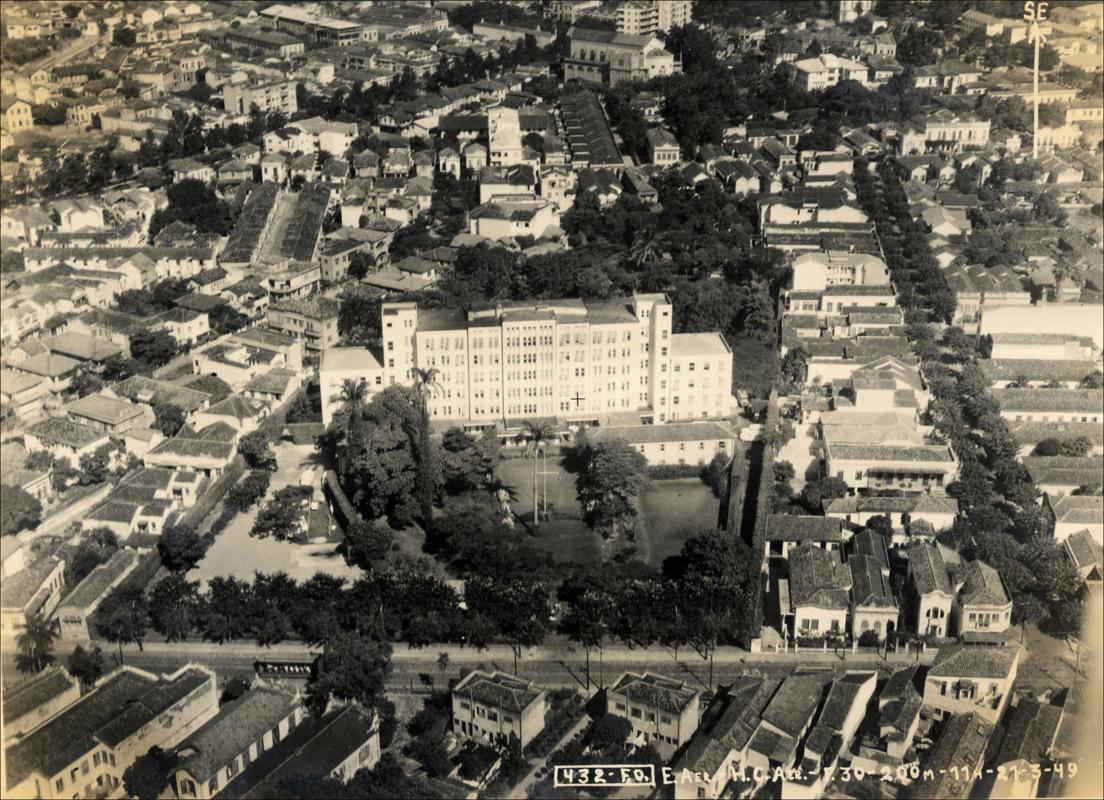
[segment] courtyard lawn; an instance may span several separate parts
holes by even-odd
[[[543,520],[537,528],[532,527],[533,501],[533,461],[525,458],[507,458],[499,464],[499,475],[504,484],[512,490],[515,499],[511,504],[516,516],[519,528],[532,534],[532,544],[549,551],[557,562],[573,562],[586,563],[603,558],[603,539],[583,522],[581,509],[576,495],[575,476],[563,469],[556,454],[551,454],[546,468],[543,461],[537,469],[551,473],[545,476],[538,476],[539,481],[547,481],[549,519]],[[539,491],[545,492],[543,482]]]
[[[679,553],[686,540],[716,527],[720,503],[710,489],[698,480],[672,480],[668,481],[655,481],[641,499],[642,522],[638,524],[635,536],[636,558],[659,568],[664,559]]]
[[[583,522],[581,509],[576,496],[575,476],[564,469],[550,456],[547,477],[549,517],[534,529],[532,525],[533,494],[532,461],[527,459],[506,459],[499,465],[499,474],[504,483],[513,489],[516,498],[512,506],[522,528],[532,533],[534,545],[549,551],[557,562],[587,563],[607,558],[623,548],[631,549],[635,557],[658,568],[664,559],[679,552],[685,539],[716,526],[719,503],[707,486],[696,480],[654,481],[641,500],[641,516],[632,539],[606,540]]]

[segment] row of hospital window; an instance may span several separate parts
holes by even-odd
[[[677,395],[672,397],[671,405],[678,406],[680,403],[680,399]],[[714,406],[721,406],[721,396],[714,397]],[[708,396],[701,396],[701,405],[708,405]],[[661,396],[659,399],[659,405],[666,405],[666,398]],[[693,402],[693,397],[688,398],[688,402]]]
[[[1067,422],[1066,415],[1062,414],[1057,414],[1052,421],[1049,415],[1043,415],[1036,421],[1034,415],[1028,415],[1027,421],[1058,422]],[[1081,416],[1080,421],[1075,414],[1069,416],[1068,422],[1100,422],[1100,415],[1085,416]],[[1015,415],[1015,421],[1023,421],[1024,417],[1021,415]]]
[[[717,449],[721,451],[726,451],[726,442],[723,440],[717,442]],[[686,448],[686,442],[680,442],[678,448],[678,452],[685,452]],[[705,441],[700,441],[698,444],[698,450],[703,452],[706,448]],[[665,443],[659,443],[659,452],[666,452],[666,447]],[[645,445],[639,445],[638,448],[639,452],[645,453]]]

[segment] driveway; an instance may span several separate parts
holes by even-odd
[[[815,480],[819,477],[819,442],[815,435],[815,425],[810,424],[794,424],[795,437],[783,446],[776,457],[775,461],[788,461],[794,466],[795,475],[792,485],[795,494],[799,493],[807,482]]]
[[[277,457],[277,469],[272,475],[269,491],[262,503],[234,517],[212,544],[202,562],[189,575],[190,579],[200,581],[204,587],[212,577],[231,576],[251,582],[254,572],[286,571],[292,579],[307,580],[318,571],[353,580],[360,575],[360,570],[348,566],[332,545],[306,545],[252,537],[249,533],[261,505],[269,500],[280,489],[298,484],[304,470],[314,467],[315,484],[320,480],[322,471],[317,462],[317,453],[312,445],[298,445],[282,442],[273,448]]]

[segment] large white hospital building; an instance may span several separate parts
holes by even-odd
[[[672,334],[672,305],[664,294],[642,294],[615,301],[592,303],[569,299],[479,303],[468,310],[419,309],[413,301],[382,304],[382,352],[361,348],[332,348],[324,351],[320,371],[323,423],[330,424],[344,380],[364,381],[370,395],[392,384],[412,384],[412,368],[436,369],[438,388],[429,395],[428,407],[431,420],[475,430],[495,425],[510,430],[525,419],[554,418],[566,424],[631,425],[730,417],[738,408],[732,392],[732,353],[720,333]]]

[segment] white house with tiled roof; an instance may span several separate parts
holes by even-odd
[[[1075,569],[1089,594],[1099,593],[1104,579],[1104,548],[1092,538],[1088,531],[1081,531],[1070,535],[1063,543],[1063,551],[1070,563]]]
[[[955,574],[956,602],[952,613],[957,633],[968,638],[971,634],[1000,634],[1008,630],[1011,624],[1012,600],[998,571],[984,562],[978,560],[965,563]]]
[[[1002,647],[968,647],[956,645],[940,649],[928,670],[925,680],[923,698],[937,718],[974,712],[992,724],[999,720],[1010,698],[1012,686],[1016,678],[1020,655],[1020,648]]]
[[[161,442],[142,457],[146,465],[196,472],[206,477],[217,478],[234,457],[237,451],[237,441],[242,432],[224,422],[220,421],[198,430],[186,425],[175,438]]]
[[[127,769],[153,746],[170,749],[219,710],[216,674],[207,668],[189,663],[171,675],[155,675],[126,665],[101,679],[94,689],[7,748],[4,797],[71,797],[116,796],[123,793],[122,778]]]
[[[737,433],[724,422],[707,421],[703,422],[689,422],[676,425],[622,425],[598,428],[589,436],[592,443],[615,441],[624,442],[645,456],[651,465],[674,464],[706,464],[719,454],[730,459],[734,453]]]
[[[766,521],[764,540],[764,558],[768,559],[772,557],[787,558],[792,550],[805,543],[810,543],[829,551],[839,551],[845,539],[845,533],[842,522],[838,519],[811,515],[771,514]]]
[[[972,796],[973,787],[983,773],[983,765],[988,743],[994,729],[993,720],[977,713],[965,712],[953,716],[941,730],[937,741],[927,754],[919,780],[912,784],[911,796],[923,798],[958,798],[963,800]]]
[[[843,637],[848,631],[847,623],[850,607],[851,571],[843,562],[839,551],[828,551],[808,541],[789,551],[788,559],[789,573],[788,583],[785,587],[790,607],[782,607],[782,614],[793,614],[793,635],[798,638],[822,638],[826,636]],[[784,595],[780,581],[780,598]]]
[[[73,401],[63,408],[70,419],[96,430],[115,435],[122,435],[134,428],[150,426],[154,420],[154,414],[149,406],[135,404],[123,399],[116,398],[101,394],[91,394]]]
[[[698,725],[700,692],[682,681],[651,673],[625,672],[607,690],[607,713],[629,720],[635,736],[663,751],[672,752],[691,738]]]
[[[1008,421],[1066,422],[1101,423],[1104,419],[1104,396],[1099,389],[1017,389],[1004,388],[991,391],[999,406],[1001,416]]]
[[[922,636],[945,637],[951,633],[950,623],[955,597],[942,556],[938,548],[931,544],[917,541],[908,547],[908,579],[910,586],[910,594],[916,604],[910,612],[918,634]]]
[[[1085,530],[1097,544],[1104,544],[1104,498],[1098,495],[1070,495],[1053,498],[1049,495],[1044,496],[1044,507],[1054,519],[1054,537],[1056,541],[1063,541],[1073,534]]]
[[[874,516],[888,516],[893,525],[905,528],[910,524],[920,521],[927,521],[935,532],[951,527],[958,512],[958,501],[942,495],[928,494],[913,494],[898,496],[871,495],[835,498],[824,502],[825,516],[864,526]]]
[[[880,641],[892,636],[897,630],[899,619],[899,609],[889,583],[889,567],[878,559],[868,555],[851,554],[848,563],[851,573],[851,635],[856,640],[870,631]]]
[[[543,729],[547,704],[546,690],[529,681],[497,672],[473,671],[457,684],[451,692],[453,731],[459,735],[496,744],[504,744],[513,736],[517,737],[523,748]]]

